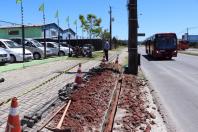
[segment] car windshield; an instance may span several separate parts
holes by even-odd
[[[58,43],[52,43],[56,49],[57,48],[59,47],[58,44]]]
[[[176,48],[176,42],[177,42],[175,38],[159,38],[156,40],[156,44],[157,48],[162,49],[169,49]]]
[[[37,41],[35,40],[31,40],[32,43],[37,47],[43,47],[43,45]]]
[[[64,44],[60,44],[61,47],[68,47],[68,45]]]
[[[9,48],[21,48],[21,46],[16,43],[12,41],[5,41],[5,42]]]

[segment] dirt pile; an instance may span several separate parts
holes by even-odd
[[[69,129],[75,132],[100,131],[103,125],[108,108],[111,100],[114,94],[113,93],[117,81],[120,80],[120,74],[122,70],[121,66],[116,64],[106,64],[94,69],[90,70],[90,74],[85,76],[86,81],[84,81],[84,86],[77,89],[72,93],[71,98],[72,102],[63,123],[62,129]],[[151,128],[155,123],[154,119],[156,118],[156,115],[147,111],[145,103],[145,92],[142,91],[140,87],[144,87],[145,83],[139,79],[135,76],[129,75],[124,74],[121,78],[121,90],[118,103],[115,117],[113,130],[118,131],[126,132],[131,131],[142,131],[149,132]],[[59,113],[55,118],[50,127],[55,127],[59,121],[63,113]],[[120,115],[120,110],[122,111]]]
[[[74,131],[77,132],[81,132],[89,130],[99,130],[106,110],[108,109],[108,106],[111,96],[113,90],[115,85],[115,81],[117,80],[117,74],[110,70],[105,70],[102,72],[100,72],[93,76],[86,82],[84,86],[76,90],[71,96],[71,98],[72,102],[70,106],[66,117],[64,120],[63,124],[63,128],[70,128]],[[63,114],[61,113],[55,117],[54,124],[58,124],[57,123]]]

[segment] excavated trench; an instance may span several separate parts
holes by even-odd
[[[108,110],[110,105],[113,101],[112,98],[117,84],[115,83],[120,79],[121,73],[121,67],[115,64],[108,64],[103,66],[99,69],[96,68],[94,73],[93,71],[86,81],[84,81],[84,85],[78,89],[74,90],[70,96],[71,104],[68,109],[66,117],[64,119],[61,129],[64,130],[68,130],[74,132],[102,131],[102,126],[103,128],[105,120],[108,115],[106,114]],[[144,131],[149,132],[151,128],[152,123],[149,124],[149,121],[156,118],[155,115],[147,111],[143,97],[144,93],[140,90],[140,86],[144,83],[138,79],[134,76],[130,75],[122,74],[122,79],[120,96],[119,96],[117,108],[124,110],[121,115],[120,119],[114,123],[113,130],[122,131]],[[57,114],[53,120],[48,126],[52,128],[56,127],[62,115],[64,110]],[[115,117],[121,113],[116,111]],[[144,124],[144,127],[141,125]]]

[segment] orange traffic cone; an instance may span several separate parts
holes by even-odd
[[[17,109],[18,105],[18,102],[16,97],[15,96],[12,100],[11,105],[10,112],[9,112],[7,124],[5,132],[21,132],[21,126],[19,116]]]
[[[115,62],[115,64],[118,64],[119,56],[118,54]]]
[[[75,80],[75,82],[77,86],[81,86],[82,82],[82,74],[81,67],[81,63],[79,63],[79,68],[78,68]]]

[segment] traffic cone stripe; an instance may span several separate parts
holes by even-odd
[[[18,114],[17,108],[10,108],[10,110],[9,114],[12,116],[17,116]]]
[[[18,102],[16,97],[15,96],[12,100],[11,104],[11,108],[10,108],[8,117],[7,122],[7,124],[5,132],[21,132],[21,128],[20,119],[17,108],[18,106]]]
[[[11,131],[13,127],[14,129],[14,126],[8,123],[8,127],[7,125],[8,129],[8,132],[13,132]]]
[[[81,63],[80,63],[78,68],[77,71],[76,75],[75,82],[77,85],[77,86],[81,86],[79,85],[82,84],[82,76],[81,67]]]
[[[77,77],[81,77],[81,74],[77,73],[76,76]]]

